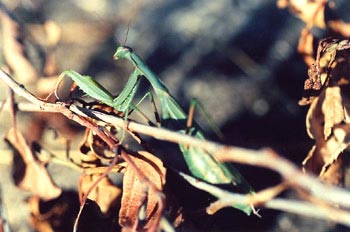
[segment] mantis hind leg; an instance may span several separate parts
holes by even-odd
[[[128,117],[134,110],[139,116],[139,117],[143,119],[147,124],[151,126],[155,126],[160,127],[161,121],[160,123],[160,118],[158,112],[154,99],[153,95],[151,92],[147,92],[136,104],[130,103],[128,107],[127,106],[125,110],[124,121],[126,122],[128,118]],[[153,122],[143,111],[139,109],[139,105],[147,98],[150,100],[153,110],[156,121],[156,123]],[[125,128],[124,130],[123,128],[121,137],[120,142],[122,142],[125,137]]]
[[[57,80],[56,81],[55,85],[53,89],[43,100],[48,101],[48,100],[53,94],[55,97],[57,98],[55,99],[60,101],[61,99],[58,95],[58,89],[59,89],[64,78],[63,72],[61,75],[59,75]]]
[[[201,102],[195,98],[194,98],[192,99],[191,100],[191,105],[190,105],[188,114],[186,126],[186,131],[185,129],[186,134],[190,134],[190,130],[191,130],[194,119],[195,109],[197,108],[206,119],[211,128],[211,129],[217,136],[220,140],[224,140],[224,136],[217,125],[212,117],[207,111]]]
[[[132,103],[131,107],[133,111],[134,110],[138,113],[140,117],[144,119],[144,121],[146,121],[148,125],[153,126],[161,127],[161,122],[157,108],[156,104],[154,100],[154,96],[153,96],[152,92],[147,92],[134,106]],[[151,103],[153,110],[154,115],[156,122],[155,124],[145,113],[141,111],[138,107],[147,97]]]
[[[56,100],[61,101],[62,101],[58,94],[58,90],[59,90],[62,84],[64,78],[68,73],[68,71],[64,71],[66,72],[63,72],[59,75],[57,80],[56,81],[55,85],[53,89],[47,96],[47,97],[43,99],[46,101],[53,95],[55,96]],[[73,92],[78,86],[73,80],[73,82],[70,86],[69,92],[68,99],[71,99],[72,97]]]

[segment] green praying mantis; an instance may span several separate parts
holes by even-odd
[[[129,110],[135,107],[132,102],[139,85],[140,79],[143,77],[147,79],[154,91],[160,102],[162,114],[161,115],[161,125],[168,121],[174,122],[182,133],[187,133],[199,139],[205,139],[204,134],[196,122],[189,129],[186,123],[188,116],[179,104],[159,78],[143,61],[140,57],[133,52],[131,48],[124,46],[119,46],[114,55],[114,60],[125,59],[131,62],[134,68],[122,92],[115,98],[101,85],[89,76],[84,76],[72,70],[65,71],[61,74],[61,78],[67,76],[71,78],[83,92],[95,99],[114,108],[119,111],[128,114]],[[219,162],[210,154],[206,151],[198,148],[182,144],[178,144],[183,155],[185,161],[192,175],[211,184],[232,184],[243,193],[253,193],[252,189],[246,181],[236,169],[230,164]],[[243,205],[233,205],[233,207],[240,209],[249,215],[253,209],[250,206],[241,204]]]

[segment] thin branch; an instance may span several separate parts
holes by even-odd
[[[345,225],[350,226],[350,212],[333,207],[302,201],[287,199],[283,199],[279,198],[271,199],[274,195],[279,193],[285,186],[280,185],[262,191],[255,194],[239,194],[230,192],[204,182],[180,172],[178,173],[181,176],[192,185],[197,188],[209,192],[215,192],[219,200],[211,204],[207,209],[207,213],[213,213],[224,207],[229,207],[235,204],[258,205],[267,208],[303,215],[320,219],[332,220],[333,221]]]
[[[314,196],[329,202],[340,205],[344,207],[350,207],[350,193],[342,188],[325,185],[314,176],[303,172],[296,166],[293,163],[282,157],[270,149],[254,150],[231,146],[224,145],[206,140],[201,140],[188,135],[183,134],[160,128],[152,127],[141,124],[131,121],[125,123],[124,119],[109,115],[104,114],[100,112],[88,110],[74,105],[71,105],[70,109],[77,114],[93,116],[98,118],[101,120],[117,126],[138,133],[151,136],[157,139],[177,143],[187,144],[186,145],[199,147],[214,155],[219,161],[226,162],[234,162],[267,168],[277,172],[286,180],[293,185],[301,187],[309,192]]]
[[[314,196],[329,202],[345,207],[350,207],[350,193],[347,191],[338,187],[325,185],[314,176],[303,172],[296,166],[286,159],[278,155],[270,149],[254,150],[224,145],[206,140],[202,140],[183,134],[161,128],[151,127],[131,121],[125,122],[125,120],[117,117],[86,109],[71,104],[70,109],[74,112],[83,116],[92,116],[106,122],[117,126],[121,128],[126,128],[130,131],[146,135],[151,136],[157,139],[177,143],[181,143],[202,148],[215,155],[217,159],[223,162],[234,162],[267,168],[277,172],[292,185],[298,186],[308,191]],[[20,102],[17,109],[32,110],[37,110],[37,106],[30,106],[27,104],[23,104],[24,108]]]

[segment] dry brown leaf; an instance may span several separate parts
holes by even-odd
[[[341,20],[331,20],[327,22],[327,25],[332,31],[345,37],[350,37],[350,23],[347,23]]]
[[[24,37],[23,30],[20,25],[16,22],[4,12],[0,10],[0,17],[2,29],[2,43],[4,57],[7,64],[14,73],[18,80],[20,82],[25,84],[34,82],[38,76],[37,72],[29,60],[28,60],[24,44],[23,45]]]
[[[55,216],[53,215],[57,212],[52,212],[44,213],[40,212],[40,199],[37,197],[31,197],[29,200],[29,205],[31,210],[30,221],[32,225],[37,231],[42,232],[54,232],[54,231],[51,224],[49,220],[50,217]]]
[[[325,169],[335,161],[341,152],[347,148],[349,144],[349,140],[348,136],[350,131],[350,124],[346,124],[344,125],[340,125],[335,127],[333,131],[333,135],[328,139],[324,147],[319,150],[323,153],[322,157],[324,158],[324,165],[322,168],[321,175],[324,173]]]
[[[106,177],[99,181],[99,182],[95,188],[90,192],[88,198],[96,202],[99,206],[101,210],[104,214],[107,214],[112,213],[111,210],[115,210],[115,207],[118,199],[121,193],[121,191],[119,188],[112,184],[108,177]],[[88,190],[95,182],[99,178],[99,174],[96,174],[92,175],[84,176],[81,183],[81,190],[84,195]]]
[[[338,40],[328,38],[320,41],[318,46],[316,60],[315,59],[310,67],[309,65],[308,73],[308,77],[304,83],[304,89],[303,98],[299,101],[299,105],[306,105],[311,103],[317,96],[321,94],[322,88],[329,85],[330,80],[329,76],[334,76],[334,71],[336,72],[340,69],[334,68],[338,63],[336,59],[337,57],[337,53],[345,48],[348,44]],[[310,44],[302,44],[305,43],[310,43],[309,39],[306,35],[305,39],[301,39],[299,42],[299,46],[298,48],[300,53],[304,52],[304,59],[307,64],[313,60],[309,60],[311,56],[309,49]],[[336,77],[332,77],[331,83],[337,83]],[[302,33],[302,37],[304,37],[303,33],[308,34],[304,28]],[[336,75],[339,76],[339,73]]]
[[[18,187],[24,190],[30,191],[34,195],[39,197],[44,200],[49,200],[57,198],[63,191],[57,186],[54,183],[46,169],[43,163],[39,162],[34,156],[29,146],[26,142],[22,134],[15,128],[11,128],[7,134],[6,139],[19,153],[24,161],[25,165],[25,174],[22,180],[19,181]]]
[[[95,167],[99,164],[100,164],[99,160],[95,154],[91,149],[90,138],[90,129],[86,129],[81,144],[79,145],[79,149],[83,155],[82,155],[81,159],[80,157],[82,167]]]
[[[304,160],[303,160],[302,164],[302,168],[304,172],[309,171],[316,174],[317,173],[319,173],[319,169],[321,169],[317,167],[321,166],[317,164],[321,163],[323,162],[319,160],[315,160],[318,158],[319,159],[321,158],[318,156],[314,156],[316,147],[316,145],[314,145],[310,150],[308,153],[308,154]]]
[[[51,232],[56,231],[60,232],[67,231],[72,231],[73,229],[74,220],[77,214],[79,209],[79,205],[78,198],[77,194],[72,192],[64,192],[59,197],[50,201],[43,201],[39,198],[34,196],[30,197],[28,202],[31,213],[29,218],[31,224],[35,229],[35,231],[42,232]]]
[[[123,192],[121,206],[119,213],[119,224],[123,227],[128,228],[133,227],[137,220],[140,206],[144,203],[145,195],[147,193],[147,203],[146,224],[144,228],[150,228],[155,219],[160,216],[159,213],[159,196],[151,189],[146,193],[144,189],[148,187],[137,176],[132,168],[128,167],[124,175],[123,184]],[[166,170],[163,166],[162,161],[150,153],[142,151],[138,152],[138,156],[130,156],[136,165],[149,180],[160,190],[162,190],[165,183],[165,178]]]
[[[313,172],[319,175],[326,181],[333,184],[338,182],[342,172],[341,167],[341,162],[336,160],[342,151],[349,145],[348,134],[350,130],[348,113],[350,102],[349,84],[350,82],[349,68],[350,60],[350,42],[347,40],[337,40],[329,38],[321,41],[319,45],[315,64],[309,70],[309,77],[308,81],[311,83],[319,83],[318,89],[313,86],[304,89],[319,90],[319,96],[314,96],[309,109],[306,119],[306,125],[309,136],[315,140],[315,145],[310,151],[303,163],[305,169]],[[311,99],[311,95],[309,95],[309,100]]]
[[[84,137],[80,145],[80,151],[87,156],[82,160],[88,162],[85,164],[89,165],[88,163],[89,161],[92,165],[91,161],[96,161],[94,165],[99,164],[99,160],[108,159],[109,159],[115,155],[114,153],[110,151],[107,144],[97,135],[92,131],[90,129],[86,129],[85,132]]]
[[[338,157],[344,149],[348,147],[350,142],[349,139],[350,128],[350,124],[345,124],[343,125],[339,125],[334,127],[332,135],[326,140],[321,140],[316,141],[316,145],[312,148],[306,158],[303,162],[304,169],[312,172],[322,177],[326,171],[329,166],[333,164],[333,163]]]
[[[276,5],[280,8],[284,8],[288,7],[291,12],[306,23],[308,23],[312,22],[313,25],[320,28],[325,28],[325,24],[324,15],[325,4],[321,3],[327,1],[320,0],[316,1],[304,0],[278,0]],[[315,14],[316,11],[318,11],[316,15]]]
[[[301,35],[298,44],[298,49],[297,47],[298,53],[302,55],[305,63],[308,67],[312,67],[311,66],[315,61],[313,57],[314,56],[313,51],[313,45],[314,37],[307,28],[303,28],[301,32]]]
[[[334,185],[341,186],[339,185],[344,185],[344,165],[346,165],[344,162],[344,156],[342,153],[326,170],[322,173],[321,178],[323,181],[329,184]]]
[[[342,103],[342,98],[340,88],[339,86],[332,86],[334,87],[329,87],[325,89],[325,97],[322,106],[322,110],[324,117],[324,136],[326,140],[330,135],[332,131],[333,126],[338,124],[345,120],[345,116],[344,109]]]
[[[324,126],[323,128],[324,122],[324,115],[323,115],[321,110],[323,95],[320,95],[322,96],[316,98],[311,104],[309,108],[308,112],[306,116],[306,129],[308,134],[310,138],[317,140],[315,141],[324,140]]]

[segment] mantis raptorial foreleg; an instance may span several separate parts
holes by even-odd
[[[118,111],[124,113],[124,117],[126,121],[129,113],[133,108],[131,103],[138,88],[140,80],[139,79],[139,73],[135,70],[130,76],[124,88],[117,98],[113,98],[112,94],[107,91],[102,85],[95,81],[92,77],[80,74],[72,70],[68,70],[63,72],[59,77],[55,90],[55,96],[59,99],[57,93],[57,89],[60,83],[65,76],[67,76],[71,78],[81,90],[89,96],[107,105],[112,107]],[[125,135],[124,129],[122,132],[121,141],[124,139]]]
[[[71,78],[82,91],[91,97],[96,99],[108,105],[113,107],[112,102],[113,104],[113,96],[101,85],[97,82],[91,77],[82,75],[72,70],[68,70],[63,72],[62,72],[59,77],[55,88],[54,93],[57,99],[60,99],[57,93],[60,84],[65,76],[67,76]]]
[[[138,88],[139,84],[139,73],[135,70],[130,76],[124,88],[117,98],[113,98],[112,94],[107,91],[102,85],[97,82],[91,77],[86,75],[82,75],[73,70],[64,71],[59,77],[59,80],[56,85],[55,94],[58,99],[57,92],[57,88],[62,79],[66,76],[70,77],[77,85],[81,90],[89,96],[103,103],[112,107],[121,112],[125,112],[130,109],[130,105]]]
[[[135,106],[134,109],[139,113],[146,119],[147,119],[149,125],[155,124],[143,113],[143,112],[139,110],[138,106],[146,99],[144,98],[148,98],[151,103],[153,109],[154,115],[157,125],[157,127],[161,127],[160,120],[160,119],[156,105],[154,99],[153,94],[151,92],[147,92],[139,101]]]
[[[207,112],[205,108],[202,104],[201,102],[194,98],[192,99],[191,100],[191,104],[189,110],[186,126],[186,134],[189,134],[191,128],[193,124],[194,116],[195,109],[197,108],[204,117],[205,117],[214,133],[221,139],[223,140],[224,138],[224,136],[215,122],[211,115]]]

